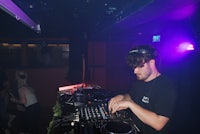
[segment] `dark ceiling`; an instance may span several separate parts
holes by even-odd
[[[99,31],[105,28],[122,19],[132,13],[138,10],[152,1],[153,0],[92,0],[61,0],[57,1],[53,0],[13,0],[13,2],[21,8],[31,19],[40,24],[41,28],[41,32],[40,36],[45,37],[67,37],[82,32],[91,34]],[[34,36],[35,33],[31,31],[27,28],[23,28],[22,24],[7,14],[2,10],[0,12],[1,23],[1,33],[4,28],[2,35],[6,37],[25,36]],[[23,31],[26,33],[21,33]]]
[[[178,8],[185,6],[189,4],[199,4],[199,0],[167,0],[163,1],[159,0],[99,0],[61,0],[57,1],[53,0],[12,0],[17,5],[33,20],[40,25],[41,29],[41,33],[39,34],[29,28],[8,14],[4,11],[0,9],[0,20],[1,18],[0,27],[0,32],[1,38],[32,38],[36,37],[57,38],[69,38],[78,34],[82,34],[93,35],[104,30],[113,25],[119,22],[124,21],[131,20],[132,27],[136,26],[153,19],[162,15],[173,11]],[[125,28],[129,29],[128,23],[124,23]],[[126,19],[131,17],[131,19]]]

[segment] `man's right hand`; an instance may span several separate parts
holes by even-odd
[[[118,95],[110,99],[110,101],[108,103],[108,107],[109,111],[112,111],[113,108],[118,102],[123,100],[124,99],[124,95]]]

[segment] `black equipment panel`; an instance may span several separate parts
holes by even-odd
[[[61,104],[62,116],[58,117],[55,118],[53,122],[53,126],[51,130],[51,134],[141,134],[139,130],[135,125],[129,114],[129,112],[125,110],[119,111],[113,114],[109,113],[108,106],[108,101],[113,95],[109,93],[109,92],[102,89],[80,89],[82,90],[78,90],[73,94],[72,95],[60,92],[58,95],[59,102],[60,106]]]

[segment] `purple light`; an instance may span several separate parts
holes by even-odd
[[[188,46],[187,50],[194,50],[194,46],[192,44]]]
[[[193,44],[192,44],[188,42],[183,42],[185,43],[181,43],[178,48],[178,51],[181,52],[189,51],[194,50],[194,48]]]
[[[40,33],[41,32],[40,25],[35,23],[32,19],[31,21],[31,18],[28,17],[16,4],[10,0],[0,0],[0,9],[4,10],[6,12],[15,18],[16,18],[16,20],[20,21],[29,27],[34,30],[38,33]]]
[[[188,18],[192,16],[198,8],[198,6],[197,1],[200,1],[198,0],[170,0],[169,4],[168,4],[170,8],[167,10],[169,11],[166,15],[165,17],[168,19],[173,20],[179,20]],[[171,8],[170,6],[171,4]],[[173,5],[175,6],[172,6]]]
[[[164,41],[162,47],[160,49],[162,57],[166,59],[164,60],[171,62],[175,62],[182,59],[182,58],[186,56],[191,52],[196,49],[195,48],[193,44],[193,40],[185,35],[182,33],[184,32],[180,33],[179,33],[175,35],[166,41]]]
[[[192,15],[193,15],[194,11],[195,13],[195,7],[196,9],[195,5],[191,5],[193,4],[186,6],[182,8],[178,9],[174,11],[170,14],[168,15],[172,16],[169,18],[176,19],[183,19],[188,17]]]

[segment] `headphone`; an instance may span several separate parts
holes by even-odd
[[[149,45],[141,45],[139,46],[138,46],[131,50],[129,52],[130,55],[140,55],[145,57],[150,60],[151,59],[155,59],[157,57],[157,53],[155,49],[153,47]]]

